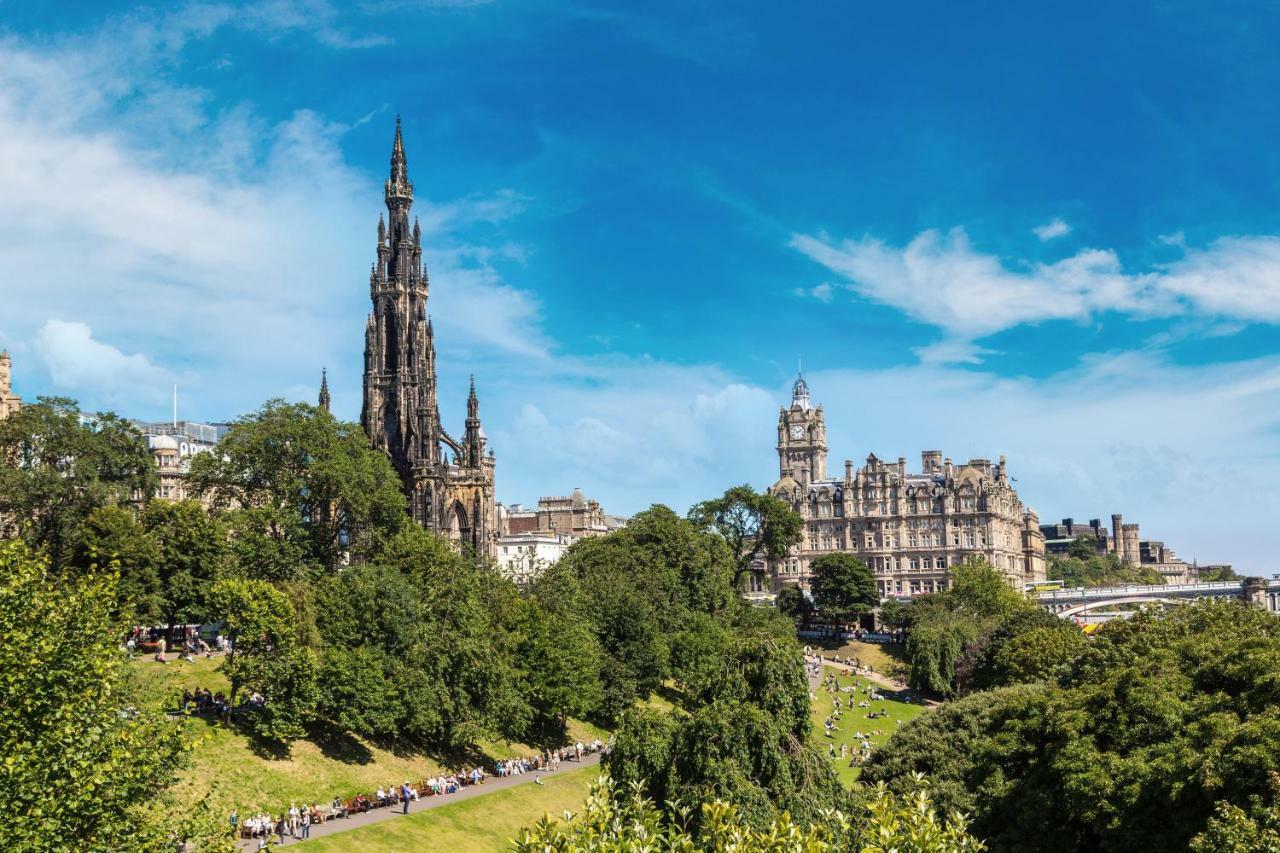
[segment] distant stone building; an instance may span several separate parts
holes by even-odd
[[[0,420],[21,409],[22,399],[12,391],[12,363],[11,358],[7,350],[0,350]]]
[[[158,481],[155,497],[163,500],[176,501],[195,499],[189,490],[188,479],[191,461],[201,453],[212,451],[229,426],[225,424],[213,424],[174,420],[165,422],[133,421],[134,426],[142,432],[148,443],[148,449],[156,463]]]
[[[1073,519],[1067,518],[1056,524],[1042,525],[1041,529],[1045,537],[1046,552],[1052,556],[1064,556],[1069,552],[1073,544],[1082,537],[1087,540],[1096,555],[1115,554],[1120,560],[1132,566],[1150,568],[1162,575],[1166,583],[1189,583],[1198,582],[1201,568],[1180,559],[1163,541],[1142,539],[1139,524],[1125,523],[1121,514],[1112,514],[1110,530],[1102,525],[1100,519],[1091,519],[1087,525],[1075,524]],[[1204,566],[1204,570],[1218,573],[1231,570],[1229,565]]]
[[[495,561],[499,572],[522,586],[535,579],[544,569],[558,561],[568,549],[569,544],[564,537],[540,533],[521,533],[502,536],[498,538]]]
[[[803,541],[781,560],[759,565],[747,585],[760,592],[790,583],[808,589],[811,563],[820,556],[840,552],[853,554],[872,567],[882,597],[906,596],[943,590],[949,585],[949,569],[970,557],[985,558],[1016,587],[1045,579],[1044,540],[1035,512],[1023,506],[1011,484],[1003,457],[995,464],[979,458],[957,466],[938,451],[923,451],[921,472],[908,472],[905,457],[889,463],[872,455],[856,470],[852,461],[845,461],[843,477],[827,477],[827,443],[823,407],[813,407],[806,382],[800,375],[794,383],[792,405],[779,411],[777,447],[780,479],[769,490],[790,505],[804,520]]]
[[[400,123],[397,117],[389,175],[383,190],[388,220],[378,219],[376,253],[369,280],[372,307],[365,329],[363,400],[361,423],[373,446],[387,454],[402,480],[413,519],[426,528],[448,538],[456,547],[473,550],[477,557],[493,557],[498,536],[495,503],[495,460],[482,427],[474,379],[467,399],[464,432],[456,439],[443,428],[437,400],[437,380],[433,328],[427,313],[429,279],[422,255],[421,231],[417,220],[409,221],[414,189],[409,179]]]
[[[599,501],[587,498],[580,489],[575,488],[570,496],[541,497],[535,509],[528,509],[518,504],[503,508],[501,512],[501,522],[504,535],[520,535],[537,533],[561,538],[569,544],[579,539],[606,535],[626,524],[627,518],[605,514]]]
[[[1107,528],[1103,526],[1100,519],[1092,519],[1086,524],[1077,523],[1073,518],[1064,518],[1059,524],[1041,524],[1041,530],[1045,537],[1046,554],[1054,556],[1066,555],[1073,544],[1079,539],[1085,538],[1096,555],[1104,555],[1112,551],[1112,543],[1111,536]]]

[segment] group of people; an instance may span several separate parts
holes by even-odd
[[[201,654],[210,659],[215,652],[225,653],[231,650],[231,642],[219,633],[212,645],[201,637],[197,626],[187,626],[183,631],[179,659],[188,662],[194,662],[197,654]],[[154,647],[154,660],[159,663],[166,663],[170,642],[165,629],[156,628],[134,627],[125,641],[125,650],[132,655],[145,645]],[[174,647],[178,648],[178,642],[174,641]]]
[[[217,717],[225,722],[229,722],[231,707],[230,700],[220,691],[215,693],[206,688],[198,688],[193,692],[184,688],[179,701],[179,712],[184,714],[191,713],[203,716],[207,715]]]
[[[885,701],[889,698],[874,684],[869,683],[861,687],[855,681],[842,685],[837,674],[828,674],[822,669],[823,659],[821,655],[806,653],[806,666],[815,659],[819,668],[817,674],[810,670],[814,677],[821,675],[820,688],[827,694],[831,704],[831,711],[824,720],[825,737],[835,741],[842,714],[865,709],[865,718],[871,720],[889,717],[887,707],[882,704],[877,708],[873,708],[872,703]],[[877,728],[866,732],[859,730],[852,733],[856,745],[828,743],[828,755],[829,759],[848,759],[851,767],[861,765],[871,756],[874,746],[870,738],[883,736],[884,732]],[[856,658],[835,658],[834,663],[845,668],[841,676],[848,679],[853,672],[863,672],[861,661]],[[909,701],[908,697],[901,695],[893,698]],[[860,692],[865,692],[866,698],[858,697]]]
[[[465,786],[483,784],[489,776],[483,768],[477,766],[467,770],[439,774],[412,785],[408,780],[399,785],[379,786],[373,795],[359,794],[349,800],[336,798],[327,806],[291,805],[288,811],[277,816],[265,814],[253,815],[242,822],[234,811],[230,816],[231,833],[239,837],[257,839],[259,850],[265,849],[273,842],[281,846],[287,838],[302,840],[310,837],[311,827],[336,818],[344,818],[376,808],[400,806],[403,813],[408,814],[410,803],[426,796],[437,796],[455,793]],[[558,769],[562,760],[581,760],[584,755],[602,751],[605,746],[597,739],[588,744],[579,741],[572,745],[526,757],[498,760],[495,766],[496,776],[503,777],[533,772]],[[540,783],[540,776],[533,781]]]
[[[581,761],[583,756],[601,751],[605,747],[598,738],[588,743],[578,741],[569,746],[558,749],[550,750],[529,757],[499,760],[495,766],[495,775],[500,778],[534,772],[559,770],[562,761],[568,760]]]

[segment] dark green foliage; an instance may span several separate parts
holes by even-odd
[[[1067,557],[1050,556],[1048,562],[1047,577],[1054,580],[1061,579],[1067,587],[1099,587],[1131,584],[1152,585],[1165,583],[1163,576],[1151,567],[1130,565],[1114,554],[1099,555],[1094,553],[1091,546],[1086,550],[1078,548],[1074,542]]]
[[[1003,575],[984,561],[972,559],[954,569],[949,591],[918,597],[899,616],[908,627],[907,652],[910,663],[909,682],[912,688],[948,697],[978,681],[988,684],[1001,683],[987,670],[992,663],[986,655],[984,637],[991,635],[1008,622],[1011,636],[1025,623],[1018,621],[1036,608],[1020,591],[1013,589]],[[1027,628],[1043,624],[1039,617],[1032,616]]]
[[[274,579],[299,576],[302,563],[329,572],[338,566],[347,552],[366,557],[376,552],[407,523],[406,506],[400,482],[385,455],[371,448],[359,424],[338,421],[323,411],[307,405],[272,400],[255,413],[238,419],[213,452],[199,455],[192,463],[190,482],[195,493],[210,497],[217,509],[229,513],[231,525],[236,532],[239,564],[255,578]]]
[[[813,605],[797,584],[784,584],[775,597],[775,606],[779,613],[797,622],[802,622],[808,618],[814,610]]]
[[[586,716],[596,711],[603,699],[600,646],[588,622],[571,614],[546,610],[534,599],[523,603],[517,628],[516,659],[520,664],[526,689],[524,695],[532,710],[538,742],[563,737],[569,716]]]
[[[79,539],[81,526],[96,508],[126,504],[134,497],[149,498],[156,484],[155,466],[140,433],[128,422],[111,413],[99,413],[93,426],[82,423],[74,400],[43,397],[0,421],[0,517],[0,534],[21,536],[31,546],[45,550],[55,571],[68,560]]]
[[[1242,578],[1231,566],[1202,566],[1197,569],[1198,581],[1207,583],[1210,582],[1234,580]]]
[[[258,693],[265,699],[264,706],[248,715],[246,722],[255,733],[266,740],[286,744],[305,735],[305,725],[314,719],[316,700],[316,661],[314,651],[299,644],[297,634],[297,615],[287,596],[265,581],[227,579],[215,583],[210,594],[211,605],[223,616],[233,648],[222,665],[231,685],[230,698],[235,702],[241,690]]]
[[[69,562],[78,571],[89,572],[108,569],[118,573],[116,612],[123,615],[124,621],[141,624],[155,624],[161,621],[166,609],[160,574],[162,551],[154,538],[145,530],[132,510],[120,506],[106,505],[93,510],[80,526],[77,541]]]
[[[690,716],[673,719],[640,710],[624,714],[607,767],[614,778],[624,783],[636,783],[657,802],[674,802],[689,807],[715,799],[727,800],[740,810],[749,826],[764,827],[785,810],[803,824],[810,824],[826,809],[847,806],[851,800],[823,759],[808,745],[808,686],[796,642],[753,630],[728,642],[721,652],[719,677],[705,682],[701,693],[689,699]]]
[[[1085,642],[1084,635],[1074,623],[1038,608],[1018,608],[968,645],[956,667],[956,685],[960,693],[1008,684],[1035,681],[1051,676],[1057,667],[1073,658]]]
[[[174,502],[154,500],[147,505],[142,517],[143,526],[159,548],[158,577],[163,624],[207,621],[215,615],[208,606],[207,595],[213,581],[223,576],[229,569],[230,548],[227,531],[219,521],[208,514],[201,505],[193,501]]]
[[[1274,776],[1280,740],[1280,619],[1234,602],[1217,601],[1184,606],[1160,615],[1144,614],[1109,624],[1065,662],[1055,664],[1052,682],[976,693],[905,726],[866,769],[867,778],[905,786],[910,772],[930,773],[940,805],[972,809],[976,834],[987,837],[993,850],[1083,850],[1135,851],[1184,849],[1199,832],[1224,833],[1239,828],[1241,815],[1224,809],[1222,803],[1238,806],[1263,828],[1267,811],[1279,805]],[[1221,827],[1208,825],[1215,812],[1222,812]],[[1006,644],[1004,655],[1017,648],[1015,639]],[[1019,636],[1037,636],[1042,628]]]
[[[869,567],[862,561],[851,555],[843,553],[822,555],[811,563],[811,588],[815,603],[821,616],[825,619],[837,622],[852,622],[875,607],[880,598],[876,581]]]
[[[112,573],[93,571],[57,578],[19,542],[0,542],[0,731],[0,809],[5,850],[158,850],[172,847],[170,830],[192,837],[166,809],[166,791],[183,761],[183,731],[136,694],[117,638],[124,628],[111,614],[117,597]]]
[[[781,559],[791,546],[799,542],[803,527],[802,519],[783,501],[768,493],[756,493],[748,484],[729,489],[722,497],[700,503],[691,509],[688,516],[696,528],[722,537],[734,559],[732,579],[735,589],[743,574],[747,572],[756,558]]]

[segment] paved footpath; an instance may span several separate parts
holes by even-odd
[[[409,815],[525,784],[532,784],[537,776],[549,778],[598,765],[600,758],[600,752],[582,756],[581,761],[563,761],[559,772],[531,771],[523,774],[499,778],[490,776],[483,784],[466,786],[453,794],[425,797],[410,803]],[[315,839],[392,819],[403,817],[403,805],[397,805],[375,809],[346,818],[336,818],[311,827],[310,838]],[[258,839],[243,839],[237,845],[242,850],[257,850]],[[303,841],[285,835],[285,845],[294,845]],[[271,847],[277,846],[273,835]]]

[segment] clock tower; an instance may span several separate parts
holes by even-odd
[[[807,384],[799,373],[793,387],[793,401],[790,408],[781,408],[778,426],[778,438],[779,470],[781,478],[791,478],[806,488],[810,483],[826,479],[827,442],[823,409],[820,405],[816,409],[812,406]]]

